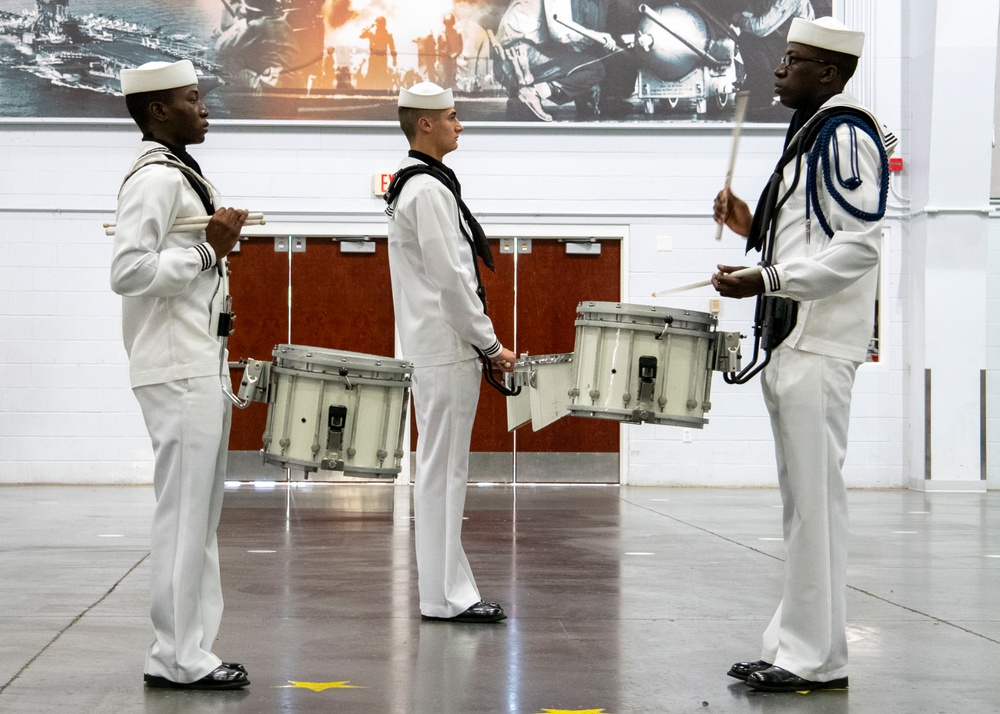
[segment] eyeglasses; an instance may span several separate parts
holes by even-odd
[[[800,62],[810,62],[827,65],[832,63],[826,60],[808,58],[795,55],[785,54],[779,60],[779,66],[787,68],[793,67]]]

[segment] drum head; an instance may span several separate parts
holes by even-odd
[[[586,301],[579,303],[577,310],[577,325],[580,321],[646,325],[656,325],[669,324],[676,328],[708,331],[714,328],[718,321],[716,316],[710,313],[648,305],[606,302]]]

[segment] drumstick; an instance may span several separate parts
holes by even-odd
[[[652,293],[652,297],[661,297],[679,293],[711,285],[711,279],[708,279]],[[761,266],[753,266],[735,271],[729,274],[734,277],[742,277],[761,272]]]
[[[735,166],[742,124],[746,113],[746,106],[748,101],[749,91],[744,90],[737,93],[735,103],[735,108],[733,121],[732,140],[732,145],[728,169],[725,180],[723,192],[730,189]],[[724,226],[724,222],[717,224],[716,240],[721,240]]]
[[[176,219],[169,230],[168,233],[185,232],[206,228],[212,216],[195,216]],[[250,213],[244,225],[265,225],[264,213]],[[112,222],[103,224],[106,235],[111,236],[115,235],[117,225]]]
[[[212,216],[191,216],[187,217],[181,217],[174,220],[174,226],[189,225],[207,225]],[[253,220],[263,220],[264,216],[263,212],[248,212],[248,221]],[[101,224],[106,228],[116,226],[114,222]]]

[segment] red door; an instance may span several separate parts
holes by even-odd
[[[274,345],[291,344],[390,357],[394,354],[394,325],[386,240],[373,240],[374,252],[357,252],[346,250],[341,242],[326,238],[306,238],[302,252],[278,252],[273,238],[241,240],[241,250],[232,256],[231,286],[237,329],[229,343],[230,362],[248,358],[271,361]],[[267,404],[254,403],[244,410],[235,409],[229,451],[257,453],[261,448],[267,413]],[[241,367],[232,370],[234,383],[243,375]],[[271,478],[282,472],[270,466]],[[247,463],[261,462],[259,455]],[[291,308],[291,323],[289,331],[289,304]]]

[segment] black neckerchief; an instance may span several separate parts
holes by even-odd
[[[384,199],[388,205],[386,213],[391,216],[394,209],[394,205],[404,185],[409,178],[420,173],[430,174],[446,186],[454,196],[462,217],[469,230],[459,220],[459,227],[462,234],[472,247],[474,252],[488,269],[495,270],[491,252],[487,238],[483,229],[461,197],[461,186],[455,173],[439,160],[416,150],[410,150],[407,155],[424,163],[424,165],[407,166],[397,171],[385,193]]]
[[[190,168],[199,176],[205,178],[198,163],[187,151],[185,147],[172,145],[152,137],[142,137],[148,141],[154,141],[162,144],[167,147],[171,154],[184,164]],[[185,174],[185,178],[196,193],[201,201],[208,215],[214,214],[216,209],[211,195],[205,185]]]
[[[392,218],[396,202],[406,181],[418,174],[427,174],[433,176],[447,187],[454,197],[465,225],[459,219],[459,230],[472,249],[474,274],[477,284],[476,293],[481,302],[484,314],[488,314],[486,291],[481,278],[477,256],[487,268],[494,272],[494,265],[487,238],[481,226],[461,198],[461,186],[454,172],[437,159],[416,150],[410,150],[407,155],[424,163],[404,167],[397,171],[389,185],[384,196],[387,206],[385,213]],[[477,345],[471,345],[479,356],[484,377],[489,385],[506,396],[515,396],[520,393],[522,387],[508,388],[503,380],[495,374],[492,361]]]

